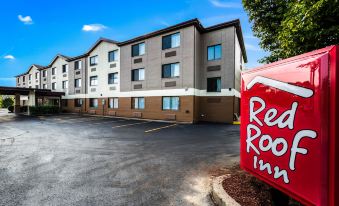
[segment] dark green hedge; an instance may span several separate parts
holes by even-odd
[[[31,115],[35,115],[48,114],[55,114],[60,112],[58,106],[30,106],[29,108]]]

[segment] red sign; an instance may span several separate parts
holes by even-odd
[[[338,161],[339,139],[335,125],[338,112],[336,108],[338,89],[336,82],[339,56],[337,54],[338,46],[333,46],[270,64],[251,70],[242,73],[241,104],[241,167],[269,184],[286,193],[306,205],[339,205],[338,199],[335,195],[339,196],[338,183],[338,176],[335,169],[339,166]]]

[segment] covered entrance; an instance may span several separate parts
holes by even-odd
[[[51,90],[43,89],[28,88],[8,87],[0,87],[0,95],[12,95],[15,97],[14,106],[14,111],[16,114],[20,113],[20,107],[25,106],[27,106],[27,110],[28,114],[30,114],[29,109],[30,106],[37,106],[48,105],[57,106],[61,109],[61,97],[65,95],[65,93],[63,92],[52,92]]]

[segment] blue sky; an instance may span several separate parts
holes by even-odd
[[[97,0],[93,1],[87,0],[57,0],[53,1],[39,0],[11,0],[1,4],[0,15],[1,30],[0,35],[0,86],[15,86],[15,75],[25,72],[31,64],[47,65],[58,52],[67,56],[74,56],[84,53],[99,37],[103,37],[119,41],[125,40],[175,24],[194,18],[199,18],[204,26],[208,26],[239,18],[241,22],[248,59],[247,69],[258,65],[257,60],[267,54],[258,47],[259,40],[253,37],[250,24],[247,15],[243,9],[240,1],[214,0],[173,0],[169,1],[155,0],[136,1],[126,0],[122,1],[112,0]]]

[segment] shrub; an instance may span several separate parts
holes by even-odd
[[[13,98],[7,97],[3,99],[2,98],[1,107],[4,108],[8,108],[9,106],[13,106],[14,102]]]
[[[14,111],[14,106],[9,106],[8,109],[10,113],[13,113]]]
[[[35,115],[50,114],[55,114],[59,113],[59,107],[57,106],[30,106],[29,108],[31,115]]]

